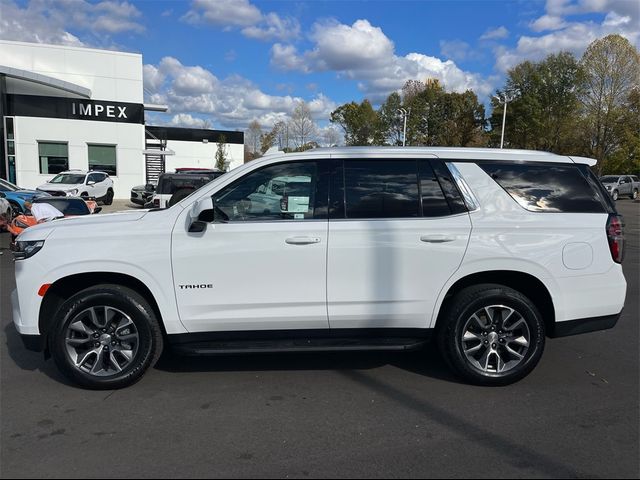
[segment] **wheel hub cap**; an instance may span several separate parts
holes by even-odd
[[[462,330],[461,346],[466,359],[473,368],[485,374],[503,374],[516,367],[523,361],[529,349],[531,334],[527,323],[522,315],[511,307],[500,305],[489,305],[478,310],[468,318]]]
[[[104,335],[101,335],[99,340],[101,344],[101,345],[106,346],[110,344],[112,340],[110,339],[112,339],[111,335],[106,334],[102,334]]]

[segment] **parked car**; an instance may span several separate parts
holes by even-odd
[[[52,222],[27,229],[16,243],[16,290],[12,296],[14,323],[28,349],[47,350],[60,370],[73,381],[88,388],[113,389],[133,384],[159,357],[164,347],[193,355],[346,350],[410,350],[432,345],[432,337],[448,364],[461,378],[478,385],[506,385],[528,376],[541,358],[547,338],[613,328],[625,303],[626,285],[621,263],[624,253],[622,222],[609,195],[589,168],[595,160],[519,150],[393,147],[320,149],[260,158],[235,169],[170,208]],[[310,197],[296,202],[295,213],[285,209],[251,209],[251,197],[282,177],[295,180],[295,197]]]
[[[12,207],[14,215],[24,212],[24,204],[36,198],[43,196],[49,196],[46,193],[35,190],[24,189],[4,179],[0,179],[0,192],[4,193],[6,199]]]
[[[5,192],[0,192],[0,231],[4,230],[7,226],[11,220],[13,216],[13,209],[6,198]]]
[[[150,183],[149,184],[141,185],[133,187],[131,191],[130,198],[131,202],[137,205],[143,206],[151,201],[155,191],[155,185]]]
[[[53,196],[75,196],[95,198],[106,205],[111,205],[114,197],[113,181],[106,172],[93,171],[69,170],[59,174],[46,183],[37,187],[37,190],[48,193]]]
[[[631,198],[634,199],[638,198],[638,193],[640,189],[640,182],[637,176],[623,175],[608,175],[599,178],[615,202],[618,199],[620,195],[627,195]]]
[[[165,173],[160,175],[157,186],[150,202],[145,205],[149,208],[167,208],[184,199],[198,189],[215,179],[224,174],[225,172],[215,170],[182,168],[183,169],[177,169],[175,173]]]
[[[8,225],[8,230],[14,239],[19,235],[27,228],[32,227],[38,224],[58,218],[64,218],[94,214],[101,212],[101,207],[98,207],[96,202],[92,200],[87,200],[77,197],[41,197],[34,200],[27,212],[16,216],[12,220]],[[54,217],[38,218],[30,210],[33,205],[46,204],[51,206],[53,211],[59,213],[59,216]]]

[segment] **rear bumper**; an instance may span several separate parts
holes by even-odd
[[[557,322],[554,326],[553,331],[548,333],[550,337],[555,338],[576,335],[591,332],[610,329],[616,325],[622,312],[618,313],[619,314],[604,316],[579,319],[561,322]]]

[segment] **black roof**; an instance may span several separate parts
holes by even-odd
[[[201,142],[204,140],[217,143],[224,134],[226,144],[244,144],[244,132],[238,131],[211,130],[207,129],[182,128],[174,127],[150,126],[146,126],[146,138],[149,139],[155,137],[162,140],[188,141],[195,142]]]

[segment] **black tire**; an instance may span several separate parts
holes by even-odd
[[[107,192],[106,196],[104,197],[103,204],[106,205],[112,205],[114,196],[114,193],[112,189],[109,189]]]
[[[633,189],[633,191],[631,195],[630,194],[630,198],[634,200],[638,198],[638,189]]]
[[[153,310],[147,301],[138,293],[128,288],[116,285],[105,284],[88,288],[76,294],[63,303],[57,312],[48,339],[50,352],[58,368],[67,378],[85,388],[100,390],[105,389],[120,389],[131,385],[138,381],[149,368],[155,365],[163,350],[163,339],[161,330]],[[76,366],[67,350],[67,336],[70,332],[69,326],[73,321],[77,321],[79,315],[94,306],[98,312],[104,306],[119,310],[127,315],[133,325],[132,329],[137,335],[137,346],[131,360],[122,368],[121,372],[97,376]],[[96,339],[94,344],[91,335],[86,335],[89,340],[89,350],[93,349],[101,341]],[[94,365],[100,357],[94,358]],[[101,343],[99,348],[104,348]]]
[[[184,188],[176,191],[171,197],[168,203],[169,208],[170,207],[182,200],[193,193],[195,189]]]
[[[465,288],[453,297],[439,322],[437,336],[439,349],[451,369],[461,377],[473,384],[489,386],[503,386],[519,381],[530,373],[538,363],[543,353],[545,342],[545,332],[544,323],[536,306],[525,296],[519,292],[506,286],[495,284],[482,284]],[[483,371],[479,365],[474,365],[464,352],[463,337],[466,333],[465,326],[474,324],[471,319],[477,312],[485,307],[498,305],[513,309],[525,322],[529,337],[528,346],[520,361],[505,351],[503,345],[495,343],[504,356],[514,362],[519,361],[516,365],[502,372]],[[497,342],[496,337],[499,330],[501,334],[506,322],[492,329],[487,327],[486,333],[478,334],[480,345],[479,354],[491,348],[482,346],[490,336],[482,337],[482,335],[493,335],[493,341]],[[507,344],[513,340],[506,340]],[[499,312],[500,308],[493,311]],[[503,342],[502,337],[498,342]]]
[[[612,199],[615,201],[617,201],[619,196],[619,194],[617,190],[613,190],[612,195]]]

